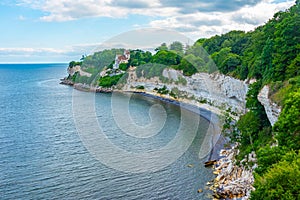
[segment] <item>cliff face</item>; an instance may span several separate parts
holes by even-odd
[[[180,72],[173,69],[165,69],[162,75],[169,80],[167,83],[163,83],[158,77],[155,77],[150,79],[146,79],[143,77],[137,78],[135,71],[130,71],[126,86],[122,89],[127,90],[133,90],[138,86],[144,86],[146,92],[153,92],[154,88],[161,88],[165,85],[169,91],[177,91],[180,98],[192,100],[196,102],[204,102],[223,109],[227,109],[229,108],[233,111],[241,114],[245,112],[245,108],[246,96],[248,90],[248,86],[245,82],[235,79],[231,77],[219,74],[197,73],[190,77],[185,76]]]
[[[77,65],[73,67],[68,67],[67,70],[68,74],[72,76],[77,72],[79,72],[80,76],[85,76],[90,77],[93,75],[89,73],[82,70],[81,71],[81,67],[78,65]]]
[[[280,106],[273,102],[269,99],[269,93],[270,89],[268,85],[264,86],[258,95],[258,99],[264,107],[269,120],[272,126],[276,123],[280,114],[281,110]]]
[[[79,72],[81,69],[82,68],[78,65],[77,65],[73,67],[68,67],[67,70],[68,74],[72,76],[77,72]]]

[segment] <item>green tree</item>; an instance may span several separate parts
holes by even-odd
[[[300,5],[292,6],[287,12],[280,12],[276,17],[277,22],[276,26],[276,30],[274,34],[275,37],[274,44],[276,50],[273,61],[274,67],[274,80],[284,80],[287,78],[285,73],[286,69],[300,52],[299,43],[300,45],[300,32],[299,34],[300,26]]]
[[[146,63],[148,64],[141,65],[136,68],[136,73],[138,78],[142,77],[142,76],[149,79],[149,78],[156,77],[161,77],[162,75],[163,70],[167,67],[166,65],[154,63]]]
[[[121,75],[109,76],[101,77],[99,80],[99,86],[100,86],[104,87],[109,88],[113,86],[118,84],[119,80],[121,79],[124,74],[119,74]]]
[[[272,55],[274,51],[273,46],[273,40],[269,38],[268,38],[262,52],[261,61],[261,66],[263,67],[262,71],[263,69],[262,75],[263,73],[263,78],[264,82],[269,82],[271,80],[273,72],[272,61],[272,59],[273,55]]]
[[[284,146],[286,146],[292,149],[300,149],[300,95],[300,89],[299,89],[295,92],[290,93],[284,104],[284,106],[282,112],[279,117],[277,122],[274,126],[273,129],[275,133],[278,140],[279,145]]]
[[[162,50],[158,52],[152,57],[151,62],[154,63],[162,64],[167,65],[176,65],[180,63],[180,56],[177,54],[171,51],[166,51]]]
[[[258,166],[259,167],[255,169],[255,173],[259,174],[257,175],[262,175],[267,172],[267,170],[271,168],[273,164],[275,164],[282,160],[283,155],[285,155],[287,151],[286,148],[277,146],[271,147],[269,145],[265,145],[267,146],[261,148],[257,151],[257,155],[258,161],[257,159]]]
[[[69,64],[70,69],[71,68],[78,65],[82,65],[82,62],[71,61]]]
[[[290,77],[299,76],[300,74],[300,53],[299,53],[296,58],[292,61],[290,65],[288,66],[286,71],[287,77],[292,78]],[[300,47],[300,44],[299,45]]]
[[[249,112],[242,116],[238,122],[237,125],[241,133],[241,137],[240,141],[242,146],[253,145],[255,139],[257,139],[258,133],[261,127],[260,120],[260,119],[256,114],[255,112],[251,111],[249,111]],[[250,122],[252,123],[249,123]]]
[[[189,76],[190,76],[198,72],[206,72],[208,71],[204,62],[200,57],[197,57],[192,54],[189,54],[186,56],[181,60],[179,65],[173,66],[173,68],[178,70],[182,70],[184,75]]]
[[[227,74],[228,72],[232,72],[233,71],[238,67],[240,66],[241,62],[240,58],[237,54],[229,53],[226,58],[219,67],[219,69],[222,73]]]
[[[128,69],[128,64],[126,63],[122,63],[120,64],[119,65],[119,69],[125,71]]]
[[[255,199],[259,200],[262,199],[271,200],[276,199],[291,200],[295,200],[300,199],[300,181],[299,183],[300,177],[300,153],[296,154],[295,152],[290,152],[284,157],[282,161],[272,166],[273,167],[266,172],[263,176],[256,175],[255,180],[254,187],[257,189],[251,193],[251,199]]]
[[[177,41],[176,41],[171,44],[169,49],[172,51],[174,51],[180,55],[183,55],[184,51],[183,53],[183,44],[181,42]]]
[[[221,67],[224,61],[230,53],[231,52],[231,48],[227,47],[228,48],[223,48],[218,52],[213,53],[211,56],[214,61],[220,70],[220,65]]]
[[[157,51],[168,51],[169,50],[166,43],[162,43],[161,46],[158,47],[154,50]]]

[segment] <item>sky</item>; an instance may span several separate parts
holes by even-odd
[[[154,34],[151,39],[140,38],[148,41],[148,45],[141,43],[135,47],[142,49],[150,49],[149,42],[155,48],[162,40],[176,40],[176,37],[172,37],[172,32],[190,39],[189,42],[194,41],[200,38],[205,38],[235,30],[251,31],[256,27],[265,23],[278,11],[287,9],[294,4],[295,0],[170,0],[0,0],[0,24],[1,28],[0,43],[0,63],[43,63],[68,62],[72,60],[79,60],[81,56],[90,54],[96,49],[125,47],[127,42],[133,38],[138,38],[140,34],[147,35],[144,30],[159,30],[160,34]],[[107,43],[112,40],[116,42]],[[131,39],[127,39],[130,34]],[[157,39],[156,44],[153,39]]]

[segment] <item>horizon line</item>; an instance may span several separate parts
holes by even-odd
[[[0,62],[0,65],[5,64],[68,64],[68,62]]]

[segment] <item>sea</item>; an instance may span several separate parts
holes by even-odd
[[[205,168],[203,164],[209,158],[202,151],[207,151],[205,139],[209,133],[210,122],[195,112],[190,111],[172,103],[139,94],[125,94],[121,93],[109,94],[78,91],[69,86],[59,84],[61,78],[67,76],[67,64],[0,64],[0,199],[96,199],[152,200],[161,199],[179,200],[208,199],[211,192],[207,190],[206,183],[214,178],[211,168]]]

